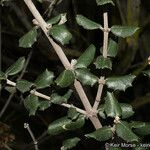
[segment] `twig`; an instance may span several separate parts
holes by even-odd
[[[2,117],[5,111],[10,103],[16,92],[17,91],[13,91],[6,102],[0,113],[0,119]],[[28,65],[32,55],[33,52],[32,49],[28,55],[25,65],[20,75],[17,80],[20,80],[23,76]],[[16,86],[15,83],[10,83],[11,84],[15,84],[13,85],[11,86]],[[9,82],[9,80],[7,81]]]
[[[31,90],[30,93],[39,97],[46,100],[50,101],[52,99],[50,97],[41,93],[36,91],[37,90]],[[83,110],[70,104],[62,103],[61,105],[68,108],[72,108],[70,107],[76,108],[77,111],[82,114],[87,115],[86,111]],[[7,79],[7,84],[12,86],[16,87],[16,83],[11,81]]]
[[[33,48],[29,53],[27,57],[26,62],[22,71],[20,75],[17,80],[20,80],[22,78],[26,71],[28,65],[31,59],[33,52]]]
[[[0,113],[0,119],[2,117],[4,113],[11,101],[14,96],[15,92],[16,91],[13,91],[7,100]]]
[[[104,32],[103,47],[103,57],[106,58],[107,58],[108,41],[108,37],[110,30],[108,26],[108,14],[109,13],[105,12],[103,13],[104,27],[103,34]],[[97,93],[93,108],[95,111],[96,111],[98,107],[101,100],[102,93],[105,81],[105,78],[103,77],[101,77],[100,80]]]
[[[6,144],[4,144],[4,147],[8,150],[12,150],[12,148],[11,148]]]
[[[49,41],[53,47],[58,56],[65,68],[66,69],[70,69],[70,63],[63,51],[61,47],[56,43],[53,40],[48,34],[48,26],[47,24],[42,17],[31,0],[24,0],[29,9],[37,21],[39,25],[45,34]],[[89,116],[91,115],[95,115],[95,112],[93,112],[92,107],[85,93],[81,84],[81,83],[76,80],[75,79],[75,83],[74,83],[77,93],[78,93],[81,100],[84,106],[84,107],[89,115]],[[98,118],[96,117],[90,117],[90,121],[91,120],[93,124],[96,128],[97,129],[101,127],[101,124]]]
[[[45,15],[48,12],[48,17],[50,17],[53,11],[54,7],[56,5],[58,0],[54,0],[50,2],[50,4],[46,10],[43,15]],[[49,12],[48,11],[49,11]]]
[[[34,136],[34,135],[31,129],[30,128],[29,124],[28,123],[24,123],[24,128],[27,129],[33,141],[35,148],[35,150],[39,150],[38,145],[38,143]]]

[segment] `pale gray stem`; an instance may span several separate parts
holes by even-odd
[[[34,135],[31,129],[30,128],[29,124],[28,123],[24,123],[24,128],[27,129],[27,130],[29,133],[33,141],[33,142],[35,149],[35,150],[39,150],[38,145],[38,144],[37,140],[36,140]]]
[[[104,85],[103,83],[99,83],[98,89],[95,101],[93,108],[95,111],[96,111],[98,107],[101,100],[102,94],[103,89]],[[101,77],[100,80],[105,81],[105,78],[103,77]]]
[[[50,97],[41,93],[36,91],[37,90],[31,90],[30,93],[43,99],[51,101],[50,100],[52,99]],[[87,115],[86,111],[83,110],[70,104],[62,103],[61,105],[67,108],[71,108],[71,107],[75,108],[78,112],[82,114]],[[7,84],[12,86],[16,87],[16,83],[7,79]]]
[[[29,9],[35,18],[38,22],[39,25],[45,34],[51,44],[56,52],[62,63],[66,69],[71,69],[70,66],[71,68],[70,62],[68,60],[61,47],[50,38],[48,34],[48,30],[47,28],[48,26],[36,8],[31,0],[24,0]],[[81,84],[81,83],[76,80],[75,79],[75,83],[74,83],[77,93],[78,93],[81,100],[87,112],[87,113],[91,113],[89,115],[92,113],[93,113],[91,104],[90,103],[85,93]],[[93,117],[90,117],[90,119],[95,127],[100,128],[101,126],[101,124],[98,118],[93,119]]]
[[[103,14],[104,25],[103,32],[104,37],[103,40],[103,57],[106,58],[107,58],[107,55],[108,51],[107,53],[108,49],[108,38],[110,30],[108,26],[108,14],[109,13],[105,12]],[[98,107],[101,100],[102,93],[104,85],[104,84],[105,83],[101,82],[99,84],[97,93],[93,107],[94,108],[92,109],[96,111]],[[105,81],[105,78],[104,77],[100,77],[101,80],[104,81]]]

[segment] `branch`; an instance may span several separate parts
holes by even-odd
[[[54,9],[55,5],[56,5],[58,0],[54,0],[50,2],[50,4],[46,10],[43,15],[45,15],[48,11],[48,17],[50,17]]]
[[[48,35],[48,26],[47,24],[42,17],[31,0],[24,0],[24,1],[35,18],[37,20],[38,24],[41,28],[45,34],[49,41],[53,47],[58,56],[65,68],[66,69],[71,69],[71,66],[69,61],[64,53],[62,49],[58,44],[54,42],[52,38]],[[74,86],[75,86],[77,93],[78,93],[81,100],[83,104],[85,109],[86,109],[87,114],[92,115],[92,116],[95,115],[95,114],[92,109],[92,107],[87,97],[81,84],[81,83],[76,80],[75,81]],[[96,128],[97,129],[101,127],[101,123],[99,122],[98,118],[94,119],[96,117],[90,117],[90,121],[91,120],[93,124]]]
[[[103,33],[104,33],[103,44],[103,57],[106,58],[107,58],[107,55],[108,51],[107,53],[108,45],[108,37],[110,30],[108,26],[108,13],[106,12],[103,13],[104,26]],[[101,100],[103,88],[104,87],[105,79],[104,77],[100,77],[98,89],[97,94],[95,100],[95,102],[93,106],[93,110],[94,110],[96,111],[98,107]]]
[[[7,144],[3,144],[6,149],[9,150],[14,150],[7,145]]]
[[[34,136],[34,135],[31,129],[30,128],[29,124],[28,123],[24,123],[24,128],[27,129],[33,141],[35,148],[35,150],[39,150],[38,145],[38,143]]]
[[[50,97],[39,92],[38,92],[34,89],[35,90],[31,90],[30,93],[43,99],[50,101],[51,98]],[[86,115],[87,115],[86,111],[83,110],[70,104],[62,103],[61,105],[65,107],[69,108],[73,107],[74,108],[80,113]],[[7,79],[7,84],[12,86],[15,87],[16,87],[16,83],[11,81]]]
[[[16,92],[17,91],[13,91],[6,102],[0,113],[0,119],[2,117],[5,111],[10,103]],[[28,65],[30,61],[33,51],[32,49],[28,55],[25,65],[20,75],[17,80],[20,80],[23,76]]]

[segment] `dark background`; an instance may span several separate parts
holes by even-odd
[[[93,30],[95,31],[88,31],[78,26],[75,20],[76,14],[81,14],[103,25],[103,11],[107,10],[109,15],[109,26],[116,24],[130,25],[139,26],[140,28],[139,32],[132,37],[127,39],[116,39],[119,44],[119,51],[117,57],[113,61],[113,68],[112,72],[106,71],[108,76],[116,74],[117,75],[122,75],[132,73],[138,76],[133,83],[133,87],[128,89],[124,92],[117,93],[119,102],[126,102],[132,104],[136,114],[130,119],[142,121],[150,121],[150,80],[140,72],[149,68],[147,59],[150,55],[150,0],[123,0],[115,0],[116,6],[114,7],[108,4],[108,7],[97,7],[95,0],[64,0],[60,3],[55,5],[51,15],[49,11],[45,12],[50,4],[50,0],[45,0],[42,4],[36,1],[34,1],[38,9],[45,19],[46,20],[60,13],[67,12],[68,16],[68,20],[67,24],[68,28],[73,35],[73,38],[69,44],[62,47],[69,60],[76,58],[92,43],[97,47],[97,55],[99,55],[99,50],[102,45],[103,39],[103,35],[101,31]],[[31,58],[23,78],[32,81],[43,71],[47,68],[55,73],[56,76],[64,69],[53,49],[41,31],[39,29],[39,37],[37,42],[29,49],[24,49],[19,47],[18,44],[19,39],[28,31],[32,28],[32,21],[33,17],[23,1],[13,0],[9,0],[7,1],[1,1],[1,48],[2,58],[1,56],[2,72],[6,69],[21,56],[28,58],[29,54]],[[15,135],[15,140],[9,144],[14,150],[25,150],[34,149],[31,138],[28,133],[23,127],[24,122],[28,122],[36,137],[39,138],[39,146],[40,150],[55,150],[60,149],[63,140],[66,138],[77,136],[81,138],[82,140],[75,149],[80,150],[103,149],[99,143],[94,140],[89,140],[84,137],[84,134],[94,130],[92,124],[88,121],[86,121],[86,125],[80,130],[68,133],[64,133],[58,136],[51,137],[46,134],[47,126],[54,120],[67,114],[67,109],[57,106],[53,106],[43,112],[42,111],[38,111],[35,116],[29,117],[27,111],[24,107],[19,93],[15,93],[11,101],[3,115],[0,119],[1,124],[0,126],[0,130],[10,127],[11,131],[9,132],[8,137],[12,134]],[[0,110],[2,109],[10,94],[7,90],[2,89],[0,101]],[[97,90],[97,85],[92,89],[86,86],[84,91],[88,91],[87,94],[92,104]],[[79,107],[83,107],[79,100],[78,96],[74,93],[69,102]],[[91,66],[92,71],[99,76],[101,72],[92,65]],[[148,142],[150,137],[146,136],[143,142]],[[48,94],[49,92],[47,89],[41,92]],[[61,94],[65,90],[58,89]],[[0,143],[4,137],[0,135]],[[106,121],[102,120],[102,124],[106,124]],[[11,78],[12,81],[18,76]],[[116,38],[112,35],[109,36]]]

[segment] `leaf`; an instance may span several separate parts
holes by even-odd
[[[111,38],[109,39],[108,48],[108,54],[107,55],[111,57],[115,57],[117,54],[118,50],[118,46],[117,42],[111,39]]]
[[[150,77],[150,70],[145,70],[147,71],[143,71],[144,75]]]
[[[7,79],[5,73],[1,71],[0,72],[0,82],[2,80],[6,80]]]
[[[35,26],[34,28],[33,28],[27,33],[22,37],[19,39],[19,47],[28,48],[32,47],[32,46],[37,40],[37,30]]]
[[[16,87],[9,86],[5,86],[5,90],[9,92],[10,93],[12,93],[16,92]]]
[[[54,73],[46,69],[42,74],[38,76],[34,83],[35,84],[37,89],[40,89],[48,87],[53,83]]]
[[[73,92],[71,89],[69,90],[68,91],[63,97],[64,99],[68,100],[71,96]]]
[[[116,126],[116,132],[119,137],[128,142],[138,142],[139,140],[138,136],[133,133],[129,126],[127,122],[123,121],[120,121],[120,123],[117,123]]]
[[[26,108],[29,112],[29,115],[35,115],[36,112],[40,104],[37,96],[30,94],[32,95],[30,95],[25,99],[24,104]]]
[[[67,118],[69,117],[63,117],[59,119],[58,119],[51,123],[48,127],[48,134],[52,135],[56,135],[69,130],[75,130],[81,128],[84,124],[85,121],[83,116],[80,116],[76,121],[72,121],[69,119]]]
[[[87,18],[82,15],[77,15],[76,18],[77,23],[85,29],[91,30],[98,29],[102,28],[103,27],[99,24]]]
[[[20,58],[6,70],[5,73],[7,75],[14,75],[18,73],[23,69],[25,63],[25,59],[26,58],[22,57]]]
[[[19,80],[18,82],[17,80],[16,87],[20,92],[24,93],[28,91],[30,91],[31,87],[32,87],[33,83],[30,82],[25,80]]]
[[[97,81],[98,83],[98,77],[92,74],[88,69],[84,68],[80,69],[76,69],[75,71],[75,74],[77,79],[82,82],[83,85],[88,85],[93,86]]]
[[[112,89],[115,90],[125,91],[127,88],[132,86],[132,83],[134,79],[136,76],[134,75],[125,75],[123,76],[115,77],[111,77],[106,79],[106,85],[109,86],[107,87]]]
[[[113,5],[115,5],[112,0],[96,0],[97,5],[104,5],[110,3]]]
[[[59,22],[61,18],[61,14],[58,15],[47,21],[47,24],[51,24],[51,25],[55,24]]]
[[[67,150],[72,148],[76,146],[80,140],[80,138],[76,137],[72,138],[71,138],[64,141],[62,146],[61,149],[62,150]]]
[[[110,139],[111,137],[112,139],[113,134],[111,128],[106,126],[105,126],[101,128],[96,130],[96,131],[93,132],[85,135],[85,136],[89,138],[93,138],[99,141],[106,141]]]
[[[135,121],[133,122],[132,122],[128,125],[131,125],[129,126],[135,129],[134,131],[138,134],[142,136],[149,135],[150,135],[150,123]]]
[[[49,34],[53,36],[52,37],[63,45],[68,44],[72,37],[72,35],[68,30],[65,25],[55,25],[50,29]]]
[[[69,107],[68,114],[68,118],[72,120],[76,120],[78,118],[79,114],[76,109],[76,108],[71,107],[70,109]]]
[[[134,128],[134,129],[144,127],[145,126],[145,122],[137,121],[131,121],[129,124],[129,125],[131,129]]]
[[[66,124],[65,128],[69,130],[75,130],[80,128],[84,125],[85,121],[85,116],[81,115],[79,115],[77,119],[72,121],[71,122],[70,124]]]
[[[61,13],[61,18],[58,24],[60,25],[66,23],[67,21],[67,13],[63,13],[62,15]]]
[[[49,101],[39,101],[39,110],[43,111],[50,107],[51,106],[51,102]]]
[[[105,58],[102,56],[98,56],[94,64],[95,64],[96,68],[99,69],[106,69],[104,68],[112,69],[112,63],[110,59],[111,58]]]
[[[119,37],[125,38],[133,35],[139,28],[138,27],[128,26],[123,26],[115,25],[111,27],[111,32],[115,35]]]
[[[57,93],[53,93],[51,96],[51,99],[50,99],[52,103],[57,104],[67,103],[67,102],[71,95],[73,91],[72,90],[68,90],[68,92],[63,96],[58,95]]]
[[[102,103],[98,109],[98,112],[99,116],[103,118],[104,119],[106,119],[106,115],[104,111],[105,111],[104,103],[103,105]]]
[[[124,119],[131,117],[132,115],[133,117],[134,112],[132,106],[129,104],[124,103],[120,103],[120,106],[122,111],[122,115],[121,115],[123,120]]]
[[[73,83],[75,78],[73,72],[69,70],[64,70],[57,78],[55,81],[57,84],[59,86],[63,88],[63,87],[67,87]]]
[[[108,117],[112,117],[121,116],[122,111],[120,106],[116,98],[115,98],[113,93],[107,92],[107,97],[106,95],[104,107],[106,113]]]
[[[92,43],[85,51],[78,59],[76,65],[75,63],[75,68],[85,68],[89,66],[93,60],[95,55],[96,49],[94,45]]]

